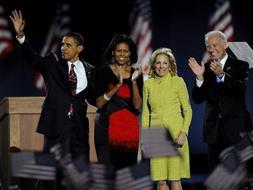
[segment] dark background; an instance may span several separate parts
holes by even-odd
[[[214,11],[215,0],[170,0],[166,1],[158,0],[152,0],[152,20],[153,36],[152,43],[153,49],[163,46],[171,48],[176,58],[179,72],[179,75],[183,77],[187,85],[190,94],[195,79],[187,65],[188,57],[193,56],[200,62],[205,49],[204,44],[204,35],[207,31],[209,15]],[[133,0],[119,1],[121,0],[93,1],[70,1],[72,22],[71,25],[73,31],[78,31],[84,36],[86,44],[84,57],[87,61],[96,66],[101,64],[102,54],[111,39],[115,34],[122,33],[129,33],[129,17],[133,4]],[[49,29],[55,14],[57,3],[60,1],[52,1],[10,0],[12,1],[4,0],[0,2],[4,6],[6,15],[10,15],[10,11],[15,8],[23,11],[26,22],[25,32],[28,39],[34,48],[39,52],[43,46]],[[4,60],[0,60],[0,99],[9,96],[38,96],[42,95],[40,90],[36,89],[34,85],[34,71],[26,64],[18,51],[14,49],[13,53]],[[234,27],[234,41],[245,41],[253,48],[253,24],[252,26],[253,12],[251,9],[251,0],[246,0],[242,1],[232,0],[231,5]],[[191,154],[198,154],[206,152],[206,147],[202,139],[202,125],[204,104],[198,106],[191,100],[193,111],[193,117],[189,135]],[[248,84],[247,97],[247,105],[251,115],[253,118],[253,75],[251,70]],[[11,25],[11,29],[14,37],[14,32]]]

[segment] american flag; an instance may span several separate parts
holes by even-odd
[[[111,165],[107,165],[96,163],[90,165],[90,175],[92,179],[92,181],[89,187],[89,190],[115,190],[114,185],[115,170],[113,166]]]
[[[162,127],[161,128],[155,127],[157,128],[145,128],[141,130],[141,140],[142,144],[143,156],[147,158],[157,157],[164,156],[178,156],[180,155],[176,148],[172,138],[168,130]]]
[[[52,155],[46,153],[38,152],[34,152],[24,151],[22,152],[15,152],[10,154],[11,166],[11,173],[12,177],[17,177],[34,179],[49,180],[55,180],[56,174],[56,167],[54,159]]]
[[[0,5],[0,60],[4,59],[13,49],[13,44],[11,32],[8,29],[8,24],[7,19],[4,14],[4,9],[2,5]]]
[[[70,16],[70,6],[67,4],[59,4],[56,11],[56,15],[53,21],[52,25],[50,29],[47,37],[46,42],[41,52],[41,56],[44,56],[51,52],[55,52],[59,46],[60,41],[59,40],[60,38],[68,32],[70,31],[70,23],[71,19]],[[41,89],[44,93],[45,91],[45,84],[42,76],[40,73],[36,73],[35,76],[35,86],[39,89]]]
[[[130,17],[130,35],[132,38],[136,43],[138,50],[138,54],[139,60],[138,58],[138,63],[142,65],[143,71],[144,73],[148,73],[149,69],[149,59],[152,53],[152,39],[151,18],[151,4],[150,0],[136,0],[131,14]]]
[[[215,9],[214,13],[210,16],[209,23],[209,31],[216,30],[222,31],[226,36],[228,41],[232,41],[233,39],[234,31],[234,27],[233,27],[231,10],[230,5],[230,1],[228,0],[216,0]],[[206,52],[205,52],[201,62],[205,63],[208,61],[209,57],[208,53]]]
[[[116,171],[116,181],[115,179],[116,190],[129,190],[127,189],[136,190],[144,190],[142,189],[148,190],[152,190],[154,185],[150,175],[150,171],[149,160],[145,160],[145,161],[139,163],[135,165],[130,166]]]

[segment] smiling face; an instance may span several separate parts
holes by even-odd
[[[171,65],[169,61],[169,57],[165,54],[158,54],[155,59],[154,62],[154,71],[157,76],[162,77],[168,74],[171,70]]]
[[[63,37],[61,48],[62,56],[63,59],[69,61],[73,63],[74,62],[78,59],[79,55],[79,53],[83,50],[83,46],[81,45],[77,45],[76,41],[74,40],[75,39],[69,36],[64,36],[66,37]]]
[[[117,64],[121,65],[128,64],[130,57],[131,53],[129,49],[129,45],[125,43],[120,43],[116,45],[114,52],[112,52],[115,60]]]
[[[220,35],[219,34],[216,34],[209,36],[206,42],[206,47],[207,51],[209,54],[211,60],[220,60],[224,57],[226,53],[227,43],[223,41]]]

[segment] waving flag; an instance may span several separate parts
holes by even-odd
[[[141,134],[142,149],[143,151],[144,157],[148,158],[166,156],[178,156],[180,155],[176,148],[176,145],[173,140],[169,132],[164,128],[163,127],[159,128],[158,127],[156,128],[147,128],[142,129]]]
[[[50,29],[47,37],[46,42],[41,52],[41,55],[44,56],[49,53],[51,52],[55,52],[59,46],[60,41],[59,41],[61,37],[70,31],[70,20],[71,22],[70,13],[70,6],[67,4],[59,4],[56,13],[56,15],[53,21],[52,25]],[[36,73],[35,76],[35,86],[39,89],[41,89],[44,93],[45,91],[45,84],[42,76],[40,73]]]
[[[154,183],[151,178],[150,174],[150,170],[149,161],[147,160],[134,165],[132,165],[130,166],[116,171],[116,178],[115,182],[116,190],[130,190],[128,189],[135,190],[152,190],[154,185]]]
[[[148,73],[149,71],[149,59],[152,53],[152,39],[151,18],[151,4],[150,0],[136,0],[131,14],[130,17],[130,35],[134,41],[135,41],[138,49],[138,54],[139,60],[138,58],[138,63],[141,64],[143,69],[144,73]]]
[[[23,151],[25,152],[17,152],[11,153],[10,157],[11,163],[11,175],[14,177],[28,178],[32,179],[51,180],[55,180],[56,169],[56,165],[54,159],[52,155],[47,153],[37,152]]]
[[[0,5],[0,60],[4,59],[13,49],[13,44],[11,32],[8,29],[8,23],[7,19],[4,14],[4,10],[3,6]]]
[[[232,18],[230,6],[230,1],[228,0],[217,0],[215,6],[216,7],[215,11],[211,16],[209,20],[209,31],[216,30],[222,31],[226,36],[228,41],[232,41],[233,40],[234,30],[232,20]],[[208,53],[206,51],[202,59],[202,62],[206,63],[208,61],[209,57]]]

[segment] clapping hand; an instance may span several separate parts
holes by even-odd
[[[13,10],[12,12],[12,16],[11,14],[10,18],[12,22],[17,35],[17,36],[22,37],[24,34],[25,20],[23,18],[22,13],[21,11]]]
[[[118,81],[117,87],[118,87],[122,86],[123,82],[123,71],[122,67],[119,67],[118,72],[117,74],[119,75],[117,75]]]
[[[214,74],[218,76],[222,76],[224,72],[223,71],[220,63],[219,60],[213,60],[210,65],[210,69],[214,72]]]
[[[203,62],[200,66],[198,63],[195,58],[191,57],[188,61],[188,64],[191,69],[196,76],[198,80],[203,80],[203,76],[205,69]]]
[[[142,72],[142,68],[140,64],[137,63],[137,65],[136,63],[133,67],[135,70],[133,74],[132,75],[131,79],[132,81],[136,81],[136,79],[140,76]]]

